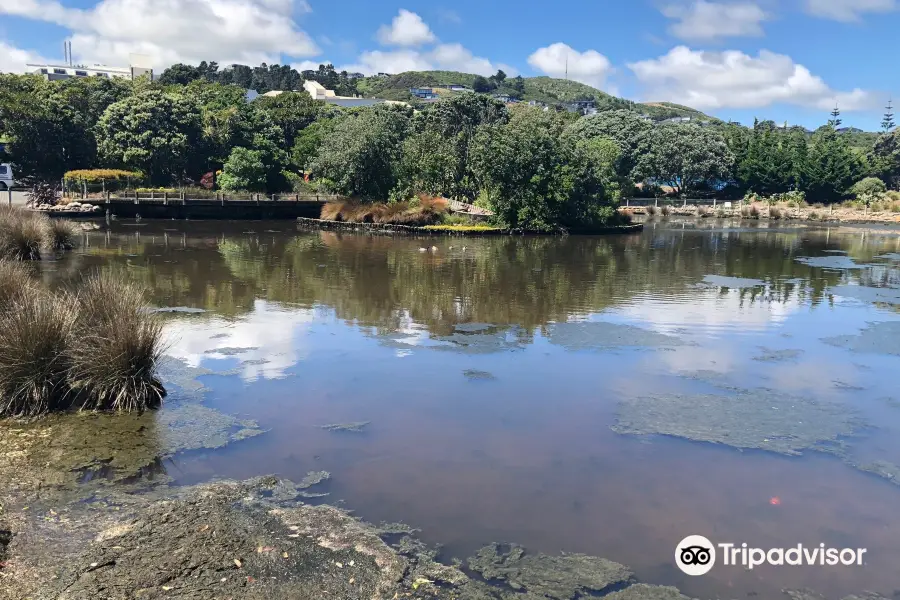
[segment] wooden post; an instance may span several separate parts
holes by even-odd
[[[295,196],[295,202],[299,202],[300,198],[300,197],[299,193],[296,193]]]
[[[656,197],[655,200],[655,207],[657,207],[658,209],[659,201],[659,197]]]
[[[713,207],[715,210],[717,203],[717,198],[714,197],[713,202]]]
[[[164,205],[167,205],[168,203],[168,192],[166,191],[163,192],[163,197]]]
[[[153,200],[155,199],[154,193],[155,192],[151,190],[150,195],[150,199]]]
[[[273,202],[277,201],[276,194],[272,194],[272,197],[271,198]]]
[[[8,200],[8,205],[11,206],[12,204],[12,190],[9,188],[7,188]]]
[[[110,193],[108,190],[105,195],[106,205],[110,204]]]

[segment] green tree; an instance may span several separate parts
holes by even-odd
[[[894,118],[894,114],[892,106],[892,101],[889,100],[887,107],[886,107],[882,122],[881,123],[882,133],[888,133],[895,127]]]
[[[648,134],[653,127],[652,123],[634,112],[626,110],[612,110],[585,117],[577,120],[569,126],[568,132],[576,138],[588,140],[602,138],[614,140],[620,148],[620,153],[616,168],[617,173],[624,179],[631,178],[638,157],[646,148]]]
[[[525,80],[519,75],[514,78],[513,81],[512,86],[518,93],[523,94],[525,91]]]
[[[318,155],[311,165],[311,170],[316,177],[326,180],[331,188],[338,193],[373,200],[386,200],[397,184],[402,144],[408,131],[412,111],[407,108],[393,105],[377,105],[370,108],[366,108],[342,118],[322,142]]]
[[[566,123],[558,114],[527,107],[512,109],[509,122],[481,126],[474,141],[471,158],[477,178],[498,221],[509,228],[550,231],[561,228],[588,227],[611,220],[615,214],[616,191],[605,186],[615,178],[613,164],[617,157],[617,148],[606,140],[578,140],[564,135]]]
[[[473,82],[473,91],[480,93],[485,93],[489,92],[494,89],[494,87],[489,80],[484,77],[479,75],[474,77]]]
[[[293,148],[297,136],[300,132],[318,119],[321,114],[335,114],[339,109],[332,105],[315,101],[306,93],[287,92],[274,97],[258,97],[254,102],[260,110],[268,114],[272,121],[281,128],[284,135],[284,147],[288,149]]]
[[[849,147],[845,136],[839,134],[832,126],[822,128],[814,134],[807,160],[806,176],[807,180],[806,194],[813,202],[835,202],[846,196],[851,185],[858,180],[861,173],[860,161]]]
[[[262,152],[241,147],[236,147],[231,152],[224,166],[223,171],[218,180],[220,186],[225,190],[235,191],[244,190],[254,192],[261,192],[267,189],[267,169]]]
[[[152,185],[167,185],[184,177],[193,155],[200,147],[202,126],[199,107],[193,98],[154,90],[148,90],[110,105],[97,124],[97,142],[100,156],[112,165],[143,171]]]
[[[711,129],[691,124],[673,124],[654,127],[648,135],[647,149],[638,159],[635,171],[640,178],[671,187],[677,194],[698,190],[727,180],[733,167],[734,157],[721,134]]]
[[[318,120],[299,132],[295,139],[294,145],[291,150],[290,162],[293,170],[299,173],[304,173],[310,170],[314,160],[318,155],[324,139],[332,132],[338,121],[338,116]]]
[[[505,105],[486,96],[474,94],[460,94],[430,105],[417,114],[412,122],[412,138],[408,145],[409,156],[404,162],[402,187],[409,192],[425,191],[450,197],[474,200],[478,192],[469,158],[472,141],[479,126],[508,122],[509,115]],[[429,146],[440,155],[440,159],[429,155]],[[423,185],[423,189],[413,189],[418,185]],[[441,161],[441,165],[436,164],[437,159]]]
[[[193,81],[201,78],[203,74],[199,68],[194,66],[182,63],[178,63],[169,67],[162,72],[157,80],[161,85],[187,85]]]

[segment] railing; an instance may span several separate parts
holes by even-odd
[[[728,203],[732,207],[740,207],[743,203],[742,199],[733,199],[733,200],[713,198],[678,198],[665,197],[661,198],[626,198],[621,201],[621,206],[626,208],[631,207],[664,206],[676,207],[680,206],[684,207],[689,206],[710,206],[714,207],[722,206],[727,207]]]
[[[138,192],[137,191],[108,192],[98,196],[81,199],[82,202],[99,203],[114,201],[127,201],[138,203],[146,201],[156,203],[219,202],[223,204],[230,203],[289,202],[325,202],[341,200],[340,196],[328,194],[301,194],[297,193],[285,194],[273,194],[251,193],[241,194],[218,192],[211,192],[202,195],[194,193],[182,192]]]

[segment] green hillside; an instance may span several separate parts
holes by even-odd
[[[538,77],[523,78],[521,87],[517,87],[516,78],[508,78],[501,83],[491,82],[495,86],[491,93],[507,94],[525,101],[537,101],[552,105],[559,105],[581,100],[594,100],[599,110],[626,109],[648,115],[656,121],[674,117],[690,117],[718,122],[718,120],[692,108],[666,102],[642,104],[613,96],[588,85],[573,81],[542,76]],[[363,96],[416,103],[416,99],[409,93],[409,88],[456,84],[472,87],[478,75],[451,71],[411,71],[385,77],[368,77],[357,81],[357,90]]]

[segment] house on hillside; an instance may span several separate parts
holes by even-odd
[[[683,116],[679,117],[674,117],[663,120],[661,123],[666,124],[673,124],[688,123],[692,121],[692,117],[688,116]]]
[[[519,99],[508,94],[494,94],[493,98],[502,102],[506,104],[513,104],[521,102]]]
[[[409,90],[410,94],[417,98],[424,100],[428,100],[437,99],[438,95],[433,88],[410,88]]]
[[[391,77],[391,74],[380,72],[374,77],[381,78],[386,78]]]

